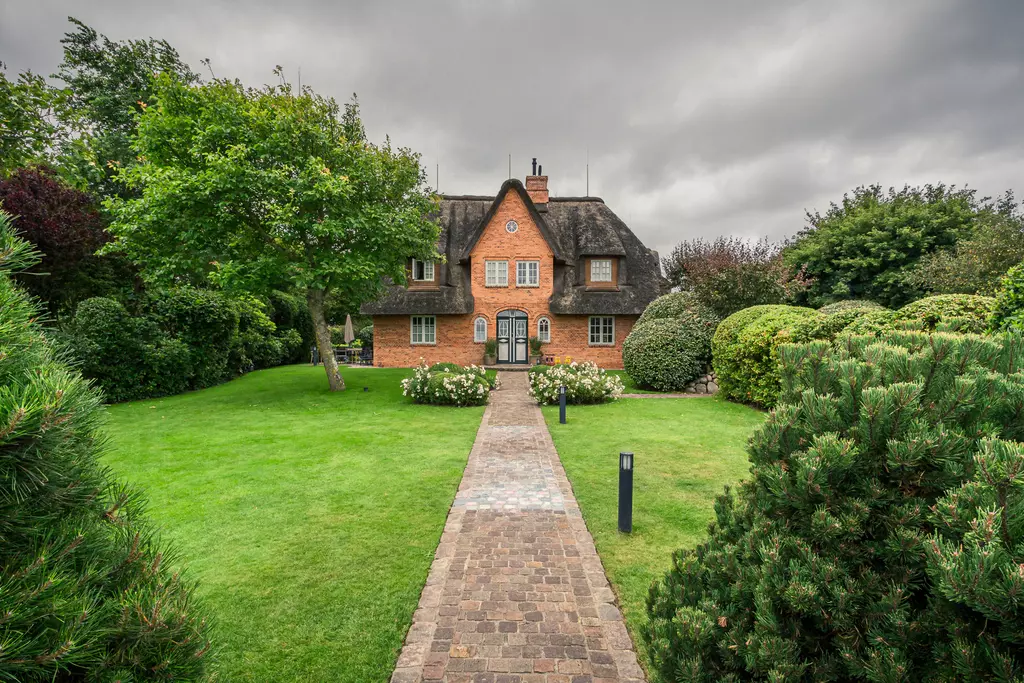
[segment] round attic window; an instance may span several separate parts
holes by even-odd
[[[506,231],[509,233],[515,233],[518,229],[518,224],[515,220],[511,220],[506,223]]]

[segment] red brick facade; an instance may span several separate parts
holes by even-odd
[[[622,368],[621,346],[638,316],[615,316],[615,345],[599,346],[589,344],[589,316],[559,316],[551,314],[548,303],[554,289],[554,259],[552,250],[519,195],[508,191],[469,255],[474,313],[466,315],[436,315],[436,344],[411,344],[411,315],[374,315],[374,363],[383,367],[408,367],[417,365],[421,358],[429,362],[482,363],[484,344],[474,342],[474,322],[478,316],[487,320],[487,338],[496,337],[496,316],[502,311],[514,309],[528,313],[529,337],[537,336],[537,321],[542,316],[550,320],[550,342],[544,344],[542,354],[591,361],[605,368]],[[520,260],[539,261],[539,286],[521,287],[516,285],[516,263]],[[486,287],[485,264],[489,260],[508,261],[508,286]],[[515,220],[519,226],[517,232],[509,233],[505,226],[509,220]]]

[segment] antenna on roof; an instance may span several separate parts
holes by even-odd
[[[435,189],[438,193],[439,191],[439,163],[435,165]]]
[[[509,154],[508,157],[508,179],[511,179],[511,154]]]
[[[587,148],[586,155],[586,192],[584,196],[589,197],[589,148]]]

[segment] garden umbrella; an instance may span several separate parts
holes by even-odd
[[[350,344],[355,338],[351,316],[349,313],[346,318],[344,329],[344,344]]]

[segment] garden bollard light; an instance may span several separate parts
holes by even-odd
[[[563,384],[559,389],[559,412],[560,424],[566,424],[566,388]]]
[[[620,452],[619,469],[619,496],[618,519],[618,531],[625,533],[630,533],[632,529],[633,468],[635,455],[631,452]]]

